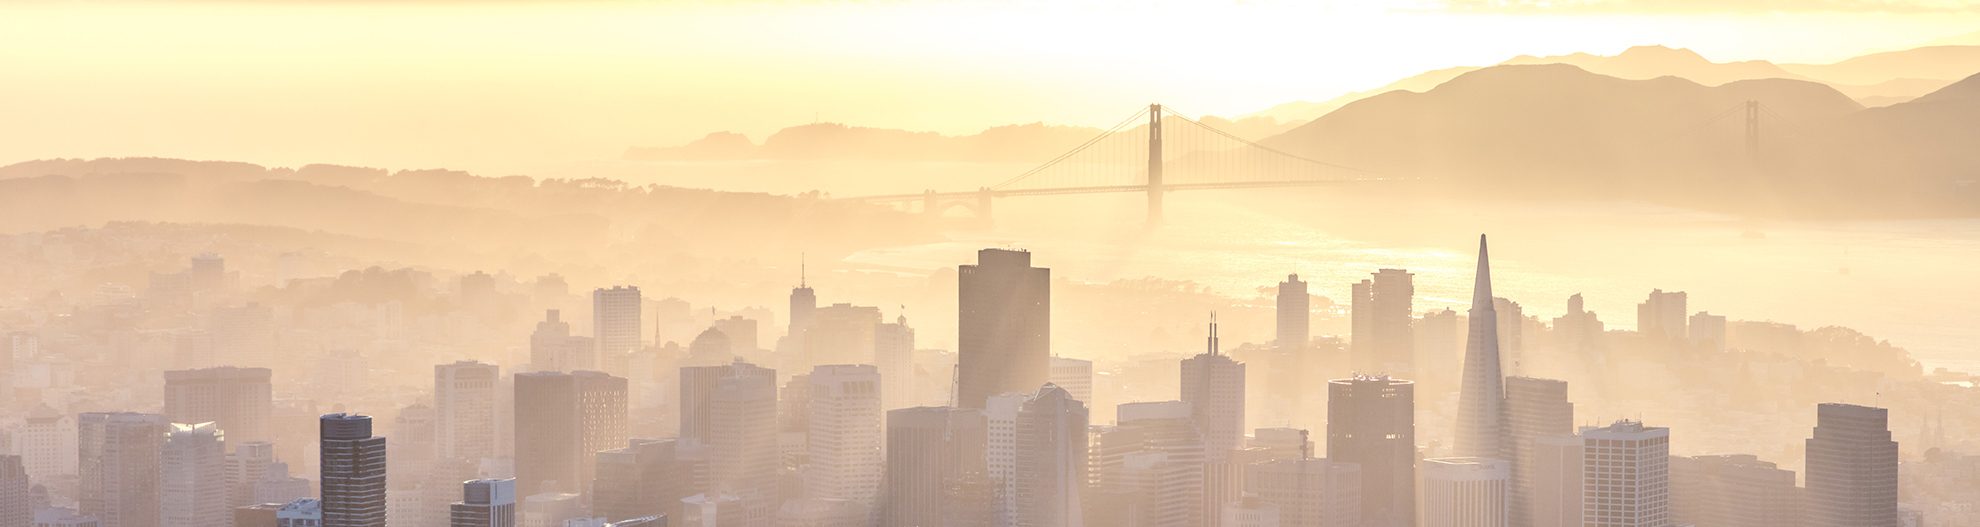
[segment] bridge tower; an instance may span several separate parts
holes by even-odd
[[[1760,128],[1761,108],[1759,100],[1748,100],[1745,104],[1745,143],[1746,153],[1752,166],[1757,168],[1760,164],[1761,159],[1760,152]]]
[[[1161,104],[1151,104],[1150,109],[1147,181],[1147,222],[1151,225],[1160,224],[1163,213],[1163,192],[1162,109]]]

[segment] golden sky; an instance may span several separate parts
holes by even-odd
[[[1241,114],[1291,100],[1321,100],[1433,68],[1494,63],[1518,54],[1613,53],[1638,43],[1689,47],[1715,60],[1830,61],[1866,52],[1907,48],[1980,30],[1980,2],[1845,0],[1730,2],[1700,0],[1323,2],[551,2],[439,0],[412,2],[29,2],[0,5],[0,163],[36,158],[142,155],[241,160],[280,165],[326,162],[405,168],[444,166],[507,173],[616,156],[626,147],[679,143],[716,130],[741,131],[757,139],[778,128],[816,120],[961,133],[999,124],[1040,121],[1106,126],[1147,102],[1160,101],[1194,114]]]

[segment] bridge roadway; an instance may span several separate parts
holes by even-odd
[[[1026,196],[1137,192],[1150,192],[1150,185],[1144,184],[1028,189],[983,189],[972,191],[935,192],[849,197],[840,199],[850,201],[862,201],[872,203],[896,203],[930,199],[955,199],[987,196],[992,198]],[[1360,183],[1380,183],[1414,181],[1419,178],[1358,178],[1357,179],[1323,180],[1240,181],[1236,182],[1186,183],[1164,184],[1159,189],[1164,192],[1177,191],[1281,188],[1321,186]]]

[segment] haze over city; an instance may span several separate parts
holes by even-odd
[[[1980,3],[1961,0],[1413,2],[708,2],[464,0],[395,2],[25,2],[0,5],[0,405],[0,527],[918,527],[1966,526],[1980,524],[1980,325],[1980,273]]]

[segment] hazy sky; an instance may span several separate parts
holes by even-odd
[[[1195,114],[1239,114],[1297,99],[1320,100],[1433,68],[1493,63],[1518,54],[1613,53],[1631,45],[1656,43],[1692,48],[1715,60],[1829,61],[1860,53],[1916,46],[1980,29],[1980,2],[1859,0],[1726,2],[1704,0],[1368,2],[753,2],[749,3],[453,1],[417,2],[252,2],[154,3],[33,1],[0,5],[0,163],[33,158],[143,155],[242,160],[281,165],[326,162],[407,168],[444,166],[507,173],[617,156],[625,147],[680,143],[717,129],[745,132],[757,139],[778,128],[814,120],[963,133],[998,124],[1038,121],[1105,126],[1155,100]]]

